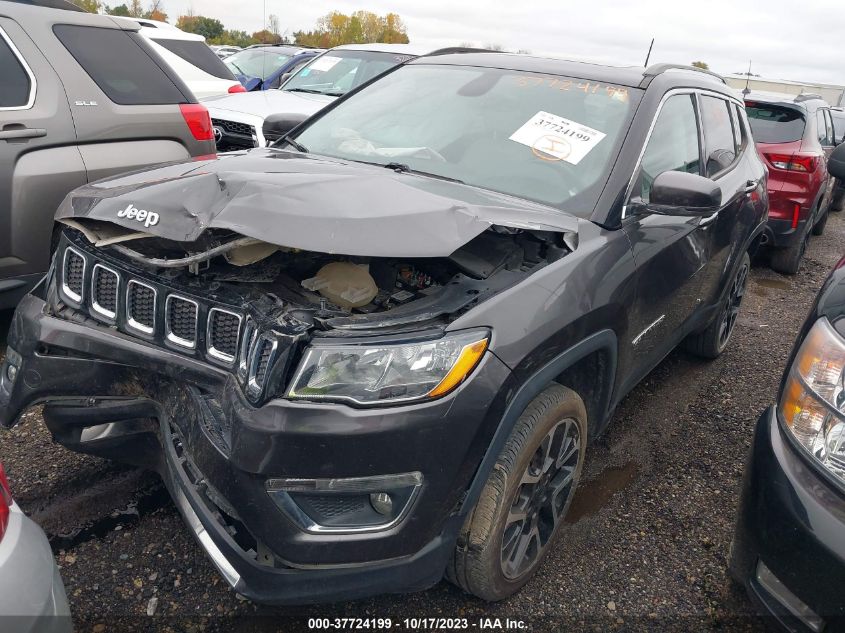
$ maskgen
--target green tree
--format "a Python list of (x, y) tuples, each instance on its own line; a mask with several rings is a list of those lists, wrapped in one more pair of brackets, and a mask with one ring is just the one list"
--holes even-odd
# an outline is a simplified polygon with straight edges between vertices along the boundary
[(269, 44), (278, 44), (282, 43), (282, 39), (280, 35), (275, 34), (271, 31), (267, 29), (263, 29), (260, 31), (254, 32), (251, 37), (254, 43)]
[(130, 17), (130, 13), (129, 9), (126, 4), (122, 4), (112, 7), (106, 7), (106, 13), (110, 15), (126, 17)]
[(101, 5), (99, 0), (71, 0), (73, 4), (79, 7), (88, 12), (95, 13), (99, 13)]
[(407, 30), (399, 15), (392, 13), (381, 16), (365, 11), (358, 11), (349, 15), (334, 11), (322, 17), (317, 21), (316, 28), (310, 31), (299, 31), (294, 33), (295, 43), (299, 45), (328, 48), (344, 44), (381, 42), (386, 43), (409, 43)]
[(693, 61), (692, 63), (691, 61), (691, 66), (705, 70), (709, 70), (709, 66), (706, 62), (700, 61)]
[(207, 40), (208, 44), (221, 45), (232, 45), (244, 48), (253, 44), (259, 43), (249, 34), (245, 31), (233, 30), (225, 30), (222, 35)]
[(204, 36), (208, 41), (222, 36), (225, 30), (223, 24), (217, 19), (196, 15), (182, 15), (177, 20), (176, 25), (179, 29)]

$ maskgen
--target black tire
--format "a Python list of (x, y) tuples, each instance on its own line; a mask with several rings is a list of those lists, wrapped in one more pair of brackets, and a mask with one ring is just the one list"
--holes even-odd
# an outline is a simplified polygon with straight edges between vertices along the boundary
[(787, 248), (774, 250), (771, 254), (770, 261), (770, 267), (777, 272), (788, 275), (794, 275), (799, 271), (802, 259), (805, 253), (810, 233), (808, 232), (800, 241)]
[(684, 347), (693, 354), (708, 359), (714, 359), (721, 355), (726, 349), (735, 328), (750, 273), (750, 256), (745, 252), (731, 280), (728, 294), (713, 319), (703, 331), (689, 336), (684, 342)]
[[(582, 399), (571, 389), (553, 383), (535, 398), (522, 413), (505, 445), (482, 491), (477, 504), (466, 520), (459, 535), (454, 555), (447, 567), (446, 578), (464, 590), (487, 601), (501, 600), (515, 593), (530, 579), (555, 541), (582, 471), (587, 441), (587, 414)], [(523, 541), (529, 545), (521, 550), (525, 559), (512, 564), (508, 552), (517, 560)], [(539, 479), (536, 483), (526, 483), (526, 479)]]

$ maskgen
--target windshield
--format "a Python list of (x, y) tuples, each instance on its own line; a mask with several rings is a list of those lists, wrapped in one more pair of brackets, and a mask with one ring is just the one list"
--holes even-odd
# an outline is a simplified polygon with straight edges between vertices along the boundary
[(746, 102), (746, 110), (752, 130), (752, 135), (755, 141), (761, 143), (782, 143), (798, 141), (804, 137), (805, 121), (803, 114), (798, 109), (769, 104), (753, 102)]
[(365, 82), (414, 57), (414, 56), (382, 52), (370, 52), (347, 50), (329, 52), (316, 58), (303, 68), (280, 88), (287, 91), (315, 93), (338, 97)]
[(313, 153), (377, 164), (399, 163), (411, 169), (551, 205), (581, 216), (591, 213), (640, 97), (641, 91), (594, 81), (490, 68), (414, 64), (398, 69), (317, 118), (296, 137), (296, 141)]
[(233, 73), (247, 77), (256, 77), (264, 80), (283, 66), (290, 59), (292, 55), (277, 51), (261, 49), (249, 49), (235, 53), (222, 61)]

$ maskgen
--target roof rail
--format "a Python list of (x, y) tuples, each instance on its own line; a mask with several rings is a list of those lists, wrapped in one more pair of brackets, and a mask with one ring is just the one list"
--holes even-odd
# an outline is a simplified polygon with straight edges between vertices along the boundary
[(462, 47), (459, 46), (455, 47), (447, 47), (435, 50), (425, 54), (423, 57), (453, 54), (472, 53), (484, 53), (505, 52), (503, 51), (495, 51), (491, 49), (468, 47)]
[(718, 79), (721, 83), (726, 84), (725, 79), (720, 75), (712, 71), (688, 65), (668, 63), (657, 63), (646, 68), (643, 73), (644, 78), (640, 85), (641, 89), (647, 87), (654, 78), (668, 70), (680, 70), (691, 71), (706, 74)]
[(45, 8), (49, 8), (81, 12), (85, 12), (83, 9), (66, 0), (7, 0), (16, 3)]
[(797, 103), (810, 100), (823, 100), (822, 95), (815, 93), (803, 93), (796, 96), (794, 100)]

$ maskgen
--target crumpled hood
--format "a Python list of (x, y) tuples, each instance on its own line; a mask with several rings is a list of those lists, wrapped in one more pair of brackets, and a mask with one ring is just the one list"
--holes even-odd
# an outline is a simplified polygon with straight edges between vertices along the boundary
[[(238, 93), (205, 99), (201, 101), (210, 111), (213, 118), (219, 118), (215, 111), (227, 111), (255, 115), (264, 118), (273, 114), (301, 114), (311, 116), (336, 99), (330, 96), (296, 92), (289, 92), (281, 90), (266, 90), (243, 93)], [(221, 112), (219, 117), (226, 116)]]
[[(173, 240), (194, 242), (208, 228), (226, 229), (280, 246), (333, 254), (396, 257), (446, 257), (493, 225), (576, 234), (579, 220), (556, 209), (481, 189), (380, 167), (272, 149), (256, 149), (244, 154), (224, 156), (212, 161), (171, 164), (86, 185), (69, 193), (56, 213), (56, 219), (89, 219), (110, 222), (134, 231), (142, 231)], [(141, 214), (125, 212), (133, 208), (147, 213)]]

